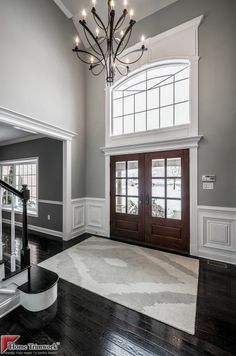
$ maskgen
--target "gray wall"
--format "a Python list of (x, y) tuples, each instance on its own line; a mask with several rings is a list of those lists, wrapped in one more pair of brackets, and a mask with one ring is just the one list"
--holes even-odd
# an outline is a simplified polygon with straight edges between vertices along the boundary
[[(35, 140), (0, 147), (0, 161), (35, 157), (39, 157), (39, 200), (49, 200), (62, 202), (63, 184), (63, 145), (61, 141), (59, 141), (47, 138), (43, 138)], [(49, 204), (39, 203), (39, 212), (38, 217), (33, 217), (29, 216), (29, 224), (46, 228), (58, 231), (62, 231), (62, 206)], [(10, 213), (4, 212), (4, 218), (10, 218)], [(21, 219), (21, 215), (17, 213), (16, 218), (19, 222)], [(51, 217), (50, 221), (47, 219), (48, 213)]]
[[(235, 18), (236, 10), (236, 0), (180, 0), (141, 21), (136, 25), (133, 39), (133, 43), (137, 42), (142, 32), (148, 37), (156, 35), (202, 14), (206, 15), (205, 19), (199, 29), (199, 50), (201, 58), (199, 65), (199, 115), (200, 133), (204, 135), (204, 140), (200, 143), (199, 154), (199, 204), (206, 205), (236, 207), (236, 161), (235, 157), (236, 147), (236, 141), (235, 137), (236, 131), (236, 73), (235, 69), (236, 47), (236, 22)], [(105, 192), (104, 157), (99, 151), (100, 147), (105, 145), (104, 135), (105, 121), (105, 102), (104, 83), (102, 79), (96, 80), (88, 73), (86, 93), (90, 99), (86, 103), (86, 121), (87, 133), (86, 150), (87, 154), (86, 171), (86, 196), (104, 198)], [(214, 191), (203, 191), (200, 180), (201, 174), (217, 174), (216, 187)]]
[(0, 106), (27, 115), (44, 122), (58, 126), (77, 133), (77, 137), (72, 144), (73, 163), (72, 178), (72, 198), (84, 197), (85, 193), (85, 155), (84, 108), (84, 75), (83, 64), (75, 58), (72, 53), (73, 42), (76, 32), (71, 20), (68, 20), (52, 0), (0, 0), (0, 46), (1, 50), (0, 61)]

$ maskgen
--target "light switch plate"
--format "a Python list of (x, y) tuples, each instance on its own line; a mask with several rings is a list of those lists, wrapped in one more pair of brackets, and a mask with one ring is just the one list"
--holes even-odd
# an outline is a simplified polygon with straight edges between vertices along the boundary
[(214, 183), (203, 183), (203, 190), (213, 190), (214, 188)]

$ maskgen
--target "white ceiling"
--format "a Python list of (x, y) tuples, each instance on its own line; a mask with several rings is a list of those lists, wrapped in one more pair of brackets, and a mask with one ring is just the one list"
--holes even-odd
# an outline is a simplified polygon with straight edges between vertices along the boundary
[(32, 137), (32, 133), (27, 132), (15, 129), (14, 127), (1, 123), (0, 124), (0, 145), (4, 144), (6, 141), (6, 143), (13, 140), (24, 139), (24, 138), (27, 139), (28, 137)]
[[(92, 5), (92, 0), (53, 0), (60, 8), (65, 14), (68, 18), (72, 18), (80, 37), (82, 41), (86, 45), (81, 29), (81, 25), (77, 22), (82, 18), (81, 13), (82, 9), (86, 9), (87, 15), (91, 11)], [(179, 0), (128, 0), (128, 9), (134, 9), (134, 20), (138, 21), (148, 16)], [(96, 9), (99, 15), (102, 19), (106, 20), (107, 12), (107, 0), (96, 0)], [(125, 0), (114, 0), (115, 4), (115, 8), (118, 19), (119, 14), (121, 15), (124, 8), (123, 4)], [(92, 16), (88, 16), (86, 20), (90, 28), (95, 30), (97, 26), (93, 21)]]

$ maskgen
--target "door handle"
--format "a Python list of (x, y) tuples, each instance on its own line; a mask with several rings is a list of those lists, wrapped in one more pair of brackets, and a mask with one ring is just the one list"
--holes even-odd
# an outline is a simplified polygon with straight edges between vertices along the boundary
[(142, 193), (139, 197), (139, 204), (143, 204), (144, 202), (144, 198)]
[(148, 195), (147, 193), (145, 200), (145, 204), (148, 205), (149, 205), (150, 201), (149, 193)]

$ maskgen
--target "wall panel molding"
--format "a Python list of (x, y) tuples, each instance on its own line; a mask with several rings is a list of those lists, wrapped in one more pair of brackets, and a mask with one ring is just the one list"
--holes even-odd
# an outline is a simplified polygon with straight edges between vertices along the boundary
[(236, 208), (219, 207), (203, 206), (198, 206), (198, 229), (199, 235), (198, 256), (208, 258), (230, 263), (236, 264)]
[(105, 199), (93, 198), (81, 198), (77, 199), (73, 199), (71, 202), (72, 214), (72, 229), (71, 238), (73, 238), (81, 235), (84, 233), (89, 233), (102, 236), (107, 236), (107, 232), (105, 228)]

